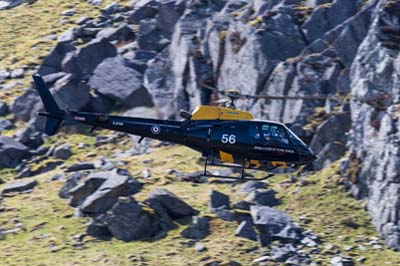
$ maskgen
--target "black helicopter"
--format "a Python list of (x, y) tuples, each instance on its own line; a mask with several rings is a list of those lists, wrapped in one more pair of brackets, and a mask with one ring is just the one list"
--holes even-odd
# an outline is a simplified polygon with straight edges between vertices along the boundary
[[(251, 95), (243, 95), (234, 91), (220, 92), (231, 99), (229, 107), (207, 106), (199, 106), (191, 113), (181, 110), (182, 121), (176, 121), (117, 116), (102, 114), (61, 110), (54, 99), (42, 78), (38, 75), (34, 75), (33, 79), (46, 111), (37, 114), (46, 117), (45, 128), (44, 132), (48, 135), (54, 135), (63, 121), (86, 124), (96, 128), (103, 128), (141, 136), (139, 142), (145, 137), (184, 145), (201, 153), (205, 159), (204, 176), (239, 179), (244, 180), (254, 179), (245, 176), (245, 169), (251, 169), (269, 172), (276, 168), (305, 165), (314, 161), (316, 157), (308, 146), (288, 128), (284, 124), (270, 121), (255, 120), (249, 112), (235, 110), (234, 101), (242, 97), (247, 98)], [(208, 174), (207, 169), (208, 165), (238, 168), (242, 170), (239, 177), (215, 175)], [(265, 179), (274, 175), (270, 173), (261, 179)], [(267, 96), (272, 99), (275, 96)]]

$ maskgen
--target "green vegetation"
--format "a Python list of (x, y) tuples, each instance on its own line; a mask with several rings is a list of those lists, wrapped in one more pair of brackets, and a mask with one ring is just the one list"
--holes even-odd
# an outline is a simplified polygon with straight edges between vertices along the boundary
[[(237, 192), (238, 186), (212, 183), (198, 184), (178, 181), (175, 175), (166, 173), (171, 169), (188, 173), (201, 169), (196, 152), (180, 146), (168, 146), (154, 149), (151, 153), (123, 158), (127, 164), (126, 168), (145, 185), (143, 190), (134, 197), (139, 200), (144, 200), (151, 189), (161, 187), (170, 190), (206, 215), (211, 217), (211, 235), (203, 240), (208, 250), (200, 253), (195, 251), (189, 240), (182, 239), (179, 234), (188, 222), (183, 220), (180, 228), (169, 232), (168, 236), (160, 240), (125, 243), (114, 239), (110, 241), (100, 241), (84, 235), (87, 218), (78, 218), (73, 215), (73, 210), (66, 201), (58, 197), (58, 191), (63, 181), (50, 181), (51, 176), (62, 171), (58, 170), (35, 177), (40, 183), (31, 194), (24, 194), (6, 198), (2, 205), (5, 211), (0, 214), (0, 227), (4, 229), (14, 229), (16, 217), (23, 225), (24, 230), (14, 235), (7, 235), (1, 242), (0, 257), (4, 258), (0, 265), (48, 265), (55, 261), (62, 265), (136, 265), (199, 265), (201, 260), (210, 258), (204, 262), (216, 260), (226, 262), (233, 260), (249, 266), (252, 260), (261, 255), (247, 252), (257, 247), (257, 243), (235, 237), (234, 234), (237, 224), (225, 222), (213, 216), (208, 210), (208, 196), (211, 188), (229, 194), (232, 202), (242, 199), (246, 196)], [(278, 207), (286, 211), (306, 229), (310, 229), (319, 235), (324, 242), (321, 253), (313, 257), (322, 265), (326, 265), (335, 252), (342, 252), (355, 258), (366, 257), (366, 262), (362, 265), (395, 265), (400, 259), (400, 254), (383, 248), (382, 250), (365, 245), (373, 237), (378, 237), (368, 215), (364, 210), (364, 203), (350, 197), (341, 184), (341, 178), (337, 173), (338, 163), (327, 169), (294, 183), (286, 182), (288, 175), (279, 175), (270, 180), (270, 186), (277, 190), (282, 200), (282, 205)], [(76, 149), (77, 143), (89, 141), (88, 136), (72, 135), (67, 138), (76, 153), (67, 163), (74, 162), (87, 151), (93, 151), (93, 141), (85, 151)], [(100, 146), (97, 156), (109, 154), (116, 148), (112, 144)], [(146, 179), (141, 176), (144, 168), (150, 169), (151, 177)], [(333, 244), (332, 249), (324, 250), (325, 244)], [(83, 238), (83, 246), (78, 245), (77, 238)], [(10, 177), (14, 174), (2, 172)], [(351, 250), (344, 250), (349, 246), (353, 246)], [(56, 140), (51, 138), (50, 143)], [(365, 247), (360, 249), (359, 244)]]

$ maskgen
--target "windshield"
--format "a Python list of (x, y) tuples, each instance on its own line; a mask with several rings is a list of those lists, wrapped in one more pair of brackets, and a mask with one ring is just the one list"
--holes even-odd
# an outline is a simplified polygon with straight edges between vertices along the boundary
[(285, 127), (287, 131), (287, 133), (292, 144), (293, 143), (295, 145), (308, 146), (297, 136), (296, 135), (296, 134), (292, 132), (289, 128)]
[(285, 130), (282, 126), (278, 125), (270, 124), (263, 124), (261, 128), (262, 135), (267, 142), (271, 142), (276, 143), (276, 142), (286, 144), (290, 143), (285, 132)]

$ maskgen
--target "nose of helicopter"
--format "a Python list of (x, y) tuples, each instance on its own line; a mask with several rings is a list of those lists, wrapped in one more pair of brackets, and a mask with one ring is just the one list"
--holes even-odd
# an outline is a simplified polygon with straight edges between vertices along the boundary
[(315, 160), (317, 159), (317, 158), (311, 149), (307, 147), (304, 147), (299, 153), (300, 161), (301, 159), (302, 163), (310, 163)]

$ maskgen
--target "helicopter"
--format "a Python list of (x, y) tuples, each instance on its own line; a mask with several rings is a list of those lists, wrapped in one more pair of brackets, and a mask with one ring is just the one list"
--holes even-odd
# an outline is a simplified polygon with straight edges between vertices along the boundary
[[(227, 107), (201, 105), (196, 107), (192, 113), (183, 110), (179, 113), (184, 120), (178, 121), (164, 120), (121, 116), (65, 110), (60, 109), (41, 76), (36, 73), (33, 77), (34, 83), (44, 106), (45, 112), (39, 112), (38, 115), (46, 117), (44, 133), (51, 136), (55, 134), (64, 121), (88, 125), (94, 128), (102, 128), (140, 136), (139, 144), (144, 138), (150, 138), (186, 146), (201, 153), (204, 159), (204, 176), (208, 177), (225, 178), (243, 180), (262, 180), (275, 176), (271, 171), (277, 168), (299, 167), (313, 162), (316, 158), (312, 150), (284, 124), (272, 121), (256, 120), (251, 113), (235, 109), (235, 101), (241, 98), (255, 98), (281, 99), (283, 96), (263, 96), (243, 95), (236, 91), (218, 91), (229, 99), (229, 103)], [(210, 174), (207, 170), (208, 166), (226, 167), (239, 169), (240, 176), (227, 176)], [(246, 176), (245, 169), (267, 172), (266, 176), (259, 178)], [(304, 99), (305, 97), (291, 97), (285, 96), (284, 99)], [(326, 97), (312, 96), (307, 99), (326, 99)]]

